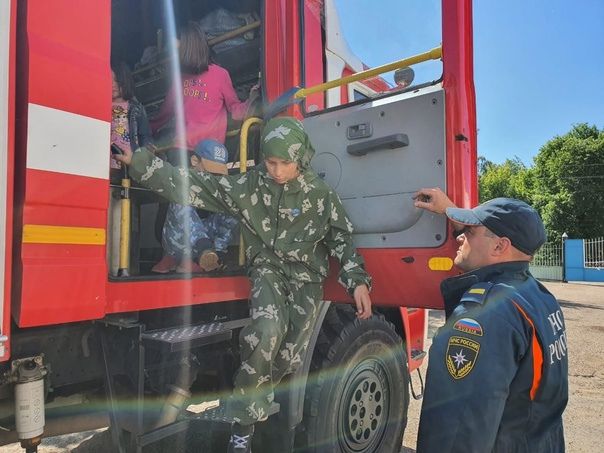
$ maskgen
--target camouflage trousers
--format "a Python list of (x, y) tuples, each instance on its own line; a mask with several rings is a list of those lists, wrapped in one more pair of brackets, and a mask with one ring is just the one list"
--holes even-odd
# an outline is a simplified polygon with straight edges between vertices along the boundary
[(252, 289), (250, 298), (252, 323), (241, 331), (240, 336), (241, 366), (235, 375), (233, 396), (229, 404), (229, 412), (240, 424), (247, 425), (268, 419), (267, 411), (274, 398), (274, 389), (284, 376), (293, 372), (302, 364), (322, 301), (323, 293), (323, 283), (311, 283), (292, 280), (277, 270), (261, 268), (251, 270)]

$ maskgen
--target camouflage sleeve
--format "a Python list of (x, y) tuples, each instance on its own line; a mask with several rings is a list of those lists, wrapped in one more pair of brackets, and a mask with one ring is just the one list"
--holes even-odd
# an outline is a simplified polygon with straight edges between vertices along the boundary
[(239, 211), (234, 201), (232, 191), (233, 185), (228, 176), (217, 176), (206, 173), (198, 173), (173, 166), (157, 157), (143, 147), (133, 154), (132, 161), (129, 168), (131, 177), (136, 181), (173, 202), (215, 212), (223, 212), (239, 216)]
[(353, 229), (352, 224), (348, 218), (343, 206), (339, 198), (335, 193), (330, 192), (330, 208), (331, 210), (329, 222), (330, 227), (324, 241), (329, 251), (330, 255), (337, 258), (341, 267), (338, 278), (339, 282), (352, 294), (357, 286), (364, 284), (370, 289), (371, 287), (371, 278), (364, 268), (364, 260), (358, 253), (353, 244), (352, 235)]

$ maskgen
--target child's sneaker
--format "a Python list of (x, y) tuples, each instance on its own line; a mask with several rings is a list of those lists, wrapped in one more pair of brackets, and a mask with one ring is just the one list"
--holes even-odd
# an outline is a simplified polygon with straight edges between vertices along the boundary
[(173, 256), (169, 255), (165, 255), (159, 262), (152, 267), (151, 271), (157, 273), (165, 274), (174, 271), (176, 268), (176, 260)]
[(232, 431), (227, 450), (227, 453), (251, 453), (251, 446), (252, 438), (254, 431), (254, 425), (245, 426), (235, 423), (232, 427)]
[(179, 273), (198, 273), (202, 272), (202, 270), (200, 266), (189, 258), (190, 259), (183, 259), (180, 264), (176, 267), (176, 272)]
[(199, 259), (199, 264), (200, 268), (207, 272), (213, 271), (217, 269), (221, 266), (220, 258), (218, 254), (213, 250), (205, 250), (201, 255)]

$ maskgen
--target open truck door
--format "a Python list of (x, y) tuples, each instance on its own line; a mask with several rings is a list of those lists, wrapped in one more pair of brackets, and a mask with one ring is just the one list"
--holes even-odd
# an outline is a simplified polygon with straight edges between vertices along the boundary
[[(471, 5), (468, 1), (442, 4), (439, 11), (408, 5), (409, 20), (425, 24), (431, 31), (414, 40), (409, 37), (395, 40), (397, 45), (380, 47), (380, 26), (386, 37), (388, 28), (387, 12), (382, 11), (383, 21), (367, 18), (362, 27), (353, 19), (363, 4), (352, 6), (340, 0), (326, 0), (322, 2), (306, 4), (303, 13), (304, 59), (298, 84), (303, 87), (293, 98), (305, 100), (293, 110), (301, 115), (316, 151), (312, 164), (317, 173), (339, 194), (355, 229), (355, 242), (373, 279), (372, 300), (377, 307), (443, 308), (439, 287), (443, 279), (455, 274), (453, 260), (457, 246), (445, 217), (415, 208), (413, 194), (420, 188), (440, 186), (459, 207), (476, 203), (476, 154), (475, 113), (472, 66)], [(350, 301), (332, 273), (326, 285), (325, 299), (335, 301)], [(382, 54), (363, 56), (383, 65), (368, 68), (352, 49), (366, 49), (375, 40)], [(404, 49), (412, 49), (403, 60), (388, 62), (378, 59), (390, 53), (396, 59)], [(355, 45), (348, 46), (345, 34), (353, 36)], [(413, 68), (416, 81), (410, 79)], [(391, 72), (400, 71), (392, 79)], [(316, 57), (318, 48), (323, 57)]]
[(351, 106), (306, 118), (304, 124), (317, 151), (313, 161), (313, 168), (339, 194), (355, 228), (357, 247), (375, 249), (439, 247), (444, 241), (446, 221), (442, 216), (435, 216), (414, 206), (413, 194), (421, 187), (445, 187), (444, 96), (442, 88), (431, 87), (414, 93), (400, 94), (364, 104)]
[[(440, 187), (446, 190), (445, 97), (442, 86), (432, 85), (408, 92), (389, 95), (328, 110), (305, 118), (304, 123), (316, 150), (312, 165), (316, 172), (338, 193), (355, 228), (355, 243), (365, 258), (368, 270), (373, 278), (373, 299), (376, 304), (398, 306), (403, 305), (423, 307), (429, 301), (439, 300), (438, 284), (445, 276), (442, 271), (452, 271), (450, 249), (446, 252), (439, 249), (447, 242), (447, 229), (446, 218), (414, 207), (413, 194), (422, 187)], [(326, 289), (326, 299), (341, 300), (343, 293), (331, 280)]]

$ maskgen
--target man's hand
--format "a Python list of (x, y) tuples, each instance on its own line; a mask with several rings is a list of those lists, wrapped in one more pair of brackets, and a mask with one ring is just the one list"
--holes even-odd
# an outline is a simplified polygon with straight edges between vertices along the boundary
[(414, 205), (419, 208), (425, 209), (432, 212), (440, 214), (444, 214), (448, 207), (457, 207), (440, 188), (422, 188), (414, 194), (413, 199), (415, 200)]
[(356, 287), (353, 294), (357, 310), (357, 317), (360, 319), (369, 319), (372, 315), (371, 304), (372, 304), (368, 288), (365, 284), (363, 284)]
[(129, 149), (122, 149), (122, 154), (115, 154), (112, 156), (116, 159), (115, 160), (120, 162), (126, 165), (130, 165), (132, 158), (133, 154), (131, 150)]

